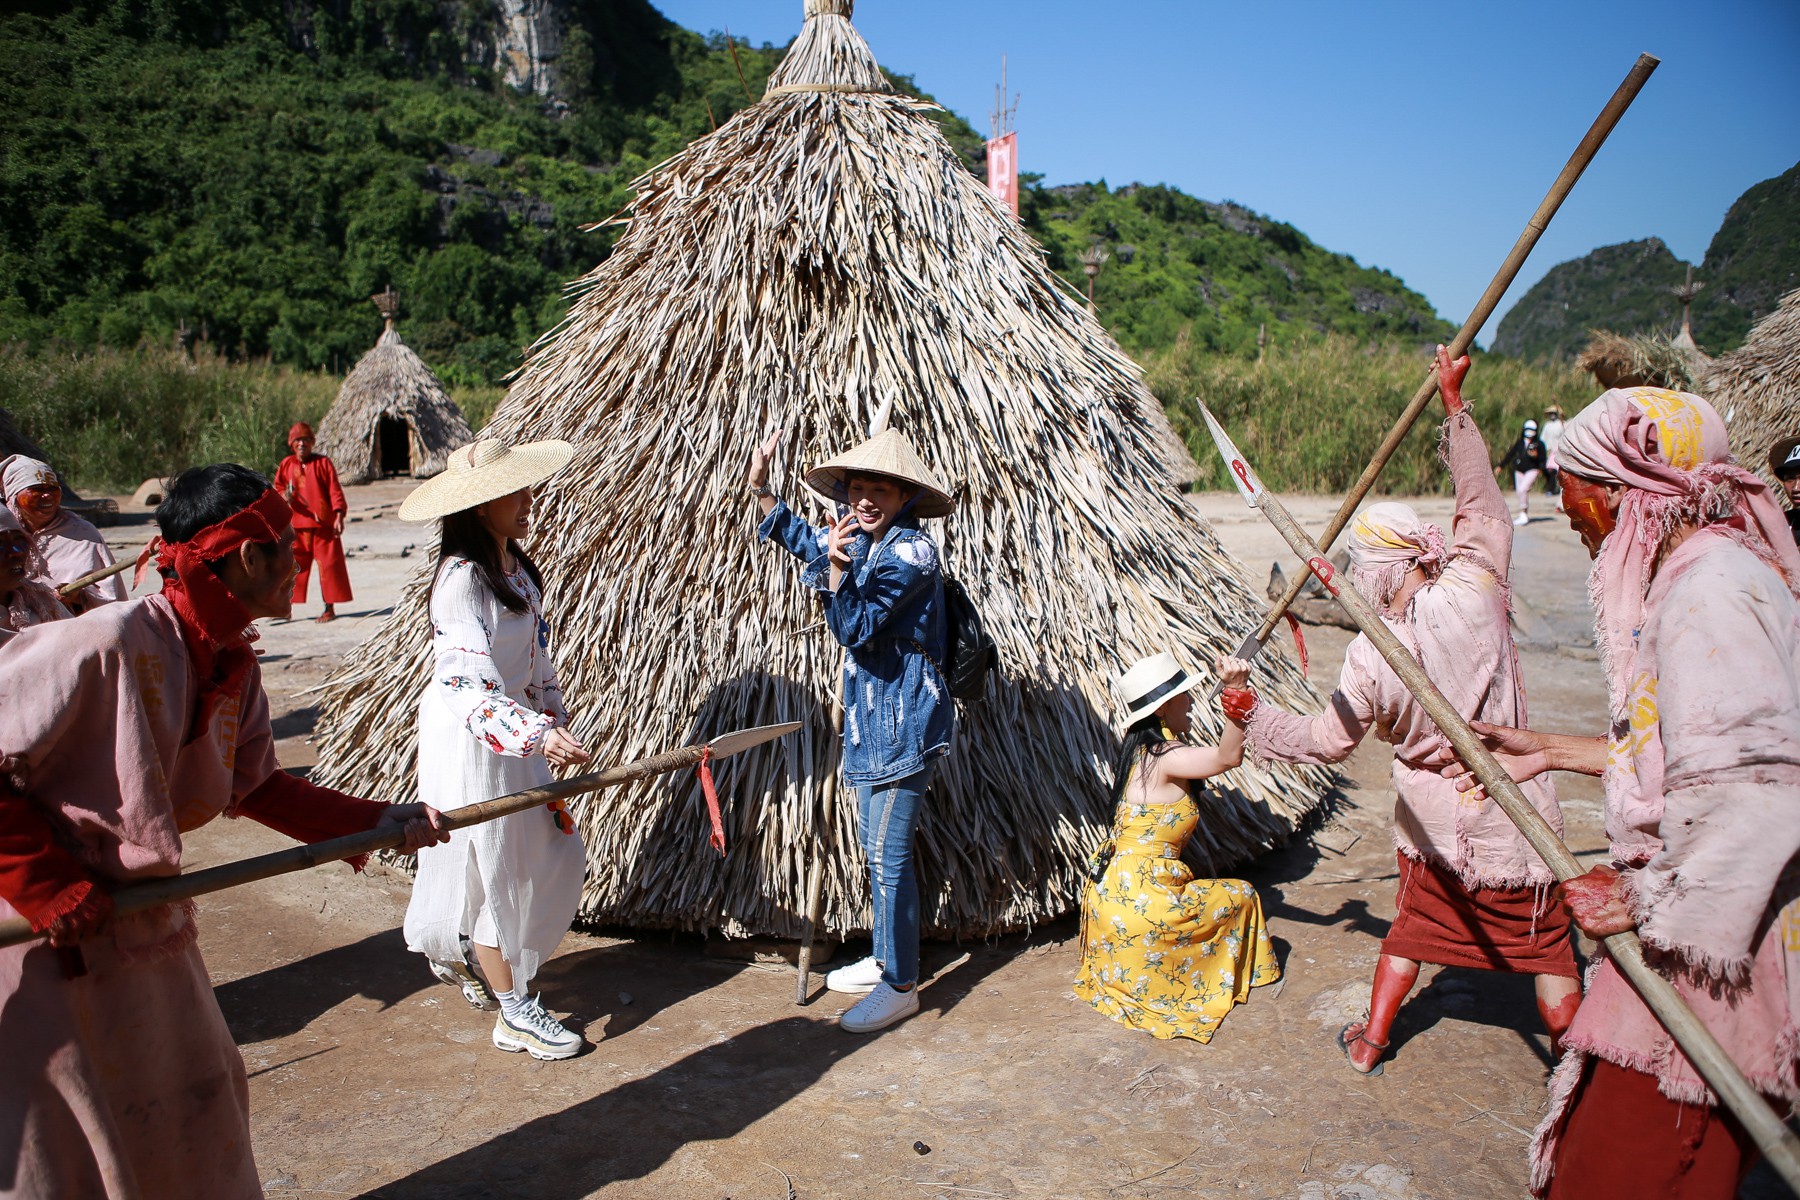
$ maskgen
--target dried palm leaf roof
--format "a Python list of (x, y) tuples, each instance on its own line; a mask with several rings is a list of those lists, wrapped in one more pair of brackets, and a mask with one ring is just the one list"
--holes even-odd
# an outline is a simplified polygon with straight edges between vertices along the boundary
[[(751, 450), (770, 428), (785, 427), (773, 481), (797, 507), (808, 508), (801, 471), (860, 439), (885, 409), (962, 500), (953, 516), (928, 523), (950, 572), (968, 587), (1001, 649), (1004, 678), (962, 713), (953, 752), (938, 769), (917, 842), (925, 926), (938, 934), (985, 934), (1055, 917), (1078, 904), (1084, 859), (1110, 827), (1109, 778), (1118, 743), (1111, 680), (1131, 659), (1166, 647), (1200, 666), (1237, 645), (1264, 605), (1181, 492), (1162, 417), (1136, 366), (1050, 275), (1043, 252), (958, 160), (919, 102), (890, 91), (841, 0), (809, 0), (806, 25), (760, 102), (637, 181), (628, 229), (607, 261), (579, 282), (569, 317), (537, 343), (485, 433), (511, 441), (566, 437), (578, 453), (536, 508), (555, 651), (576, 731), (601, 763), (620, 762), (738, 726), (800, 719), (804, 731), (719, 765), (731, 854), (722, 863), (707, 846), (702, 792), (688, 776), (608, 793), (576, 806), (592, 864), (582, 912), (596, 921), (793, 936), (800, 929), (814, 832), (824, 832), (824, 924), (839, 933), (868, 928), (869, 904), (851, 798), (838, 789), (834, 706), (841, 655), (788, 554), (754, 539), (757, 511), (742, 482)], [(320, 729), (322, 778), (350, 790), (383, 790), (414, 774), (414, 712), (392, 699), (415, 694), (429, 670), (423, 574), (384, 627), (328, 681)], [(1330, 792), (1335, 778), (1321, 769), (1243, 767), (1222, 781), (1195, 836), (1216, 872), (1283, 841)], [(1271, 649), (1258, 673), (1264, 694), (1298, 709), (1323, 703), (1287, 654)], [(1201, 738), (1219, 735), (1221, 715), (1207, 703), (1195, 713)]]
[(1767, 455), (1772, 444), (1781, 438), (1800, 434), (1800, 289), (1783, 296), (1776, 310), (1757, 322), (1740, 348), (1712, 359), (1699, 380), (1701, 393), (1711, 400), (1728, 424), (1733, 452), (1741, 464), (1761, 474), (1773, 487), (1778, 485), (1768, 469)]
[(1586, 346), (1577, 358), (1577, 368), (1592, 373), (1602, 388), (1645, 386), (1692, 391), (1696, 368), (1707, 361), (1690, 339), (1685, 346), (1663, 333), (1625, 335), (1607, 330), (1592, 330)]
[(385, 327), (375, 346), (354, 365), (318, 429), (318, 452), (330, 458), (344, 483), (364, 483), (383, 475), (380, 428), (383, 416), (404, 422), (408, 428), (411, 476), (424, 479), (442, 472), (449, 452), (474, 439), (473, 431), (446, 389), (416, 353), (402, 341), (394, 325), (398, 299), (390, 289), (372, 298), (385, 318)]

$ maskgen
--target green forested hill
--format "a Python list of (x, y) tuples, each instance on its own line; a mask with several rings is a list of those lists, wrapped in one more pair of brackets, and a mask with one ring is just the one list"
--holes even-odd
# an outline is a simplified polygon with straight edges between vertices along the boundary
[[(1623, 333), (1674, 332), (1680, 321), (1680, 304), (1668, 289), (1684, 281), (1688, 268), (1657, 237), (1598, 249), (1554, 268), (1521, 297), (1501, 321), (1492, 347), (1498, 352), (1521, 357), (1571, 360), (1587, 342), (1590, 329), (1603, 328)], [(1800, 287), (1800, 164), (1781, 175), (1752, 186), (1729, 208), (1701, 263), (1693, 268), (1695, 281), (1704, 285), (1692, 307), (1693, 334), (1702, 349), (1715, 355), (1739, 346), (1754, 323), (1775, 309), (1783, 295)]]
[[(563, 23), (556, 95), (526, 94), (504, 84), (489, 54), (498, 7), (476, 1), (89, 0), (72, 6), (41, 3), (0, 10), (0, 229), (0, 343), (73, 348), (165, 343), (181, 322), (228, 355), (341, 371), (370, 345), (379, 325), (366, 297), (390, 284), (404, 295), (403, 335), (453, 383), (494, 382), (564, 310), (562, 287), (607, 254), (609, 234), (582, 230), (625, 204), (631, 179), (758, 97), (782, 49), (711, 40), (668, 23), (644, 0), (599, 0), (555, 6)], [(1262, 322), (1277, 343), (1314, 330), (1428, 341), (1449, 329), (1399, 279), (1318, 247), (1290, 226), (1229, 204), (1207, 204), (1165, 187), (1027, 187), (1021, 214), (1067, 279), (1083, 280), (1075, 254), (1099, 242), (1113, 254), (1097, 286), (1102, 316), (1134, 350), (1171, 345), (1180, 334), (1199, 347), (1248, 352)], [(958, 116), (944, 114), (943, 128), (976, 169), (981, 140)]]

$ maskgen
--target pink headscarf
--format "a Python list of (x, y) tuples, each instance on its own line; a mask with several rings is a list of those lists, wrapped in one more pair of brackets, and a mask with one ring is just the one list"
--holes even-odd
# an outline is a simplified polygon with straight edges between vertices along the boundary
[(1376, 606), (1384, 607), (1393, 600), (1411, 567), (1418, 564), (1431, 577), (1443, 569), (1446, 556), (1444, 532), (1437, 525), (1422, 521), (1410, 506), (1394, 502), (1380, 502), (1362, 511), (1351, 524), (1348, 546), (1352, 585)]
[(1615, 527), (1602, 544), (1588, 584), (1596, 619), (1596, 637), (1609, 687), (1613, 719), (1621, 719), (1633, 673), (1637, 633), (1654, 571), (1669, 533), (1683, 524), (1720, 525), (1737, 541), (1774, 567), (1800, 598), (1800, 553), (1787, 533), (1785, 519), (1763, 480), (1733, 462), (1725, 422), (1708, 402), (1695, 394), (1638, 386), (1607, 391), (1566, 424), (1559, 452), (1560, 468), (1582, 479), (1625, 487)]
[(0, 460), (0, 498), (13, 516), (19, 520), (31, 543), (30, 554), (31, 568), (34, 575), (46, 575), (48, 567), (42, 547), (42, 537), (26, 524), (18, 502), (18, 494), (33, 487), (61, 487), (55, 472), (48, 464), (21, 454), (13, 454)]

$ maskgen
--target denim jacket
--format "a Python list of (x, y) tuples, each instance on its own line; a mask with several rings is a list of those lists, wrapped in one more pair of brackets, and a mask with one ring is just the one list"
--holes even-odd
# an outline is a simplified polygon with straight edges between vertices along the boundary
[(955, 703), (937, 666), (948, 652), (943, 583), (936, 546), (909, 514), (896, 520), (877, 543), (863, 533), (850, 541), (851, 564), (835, 593), (830, 591), (827, 530), (811, 526), (780, 500), (759, 527), (758, 538), (775, 541), (806, 563), (801, 575), (803, 584), (826, 595), (825, 620), (829, 629), (846, 651), (843, 681), (844, 717), (843, 775), (850, 785), (880, 785), (916, 773), (949, 750), (955, 722)]

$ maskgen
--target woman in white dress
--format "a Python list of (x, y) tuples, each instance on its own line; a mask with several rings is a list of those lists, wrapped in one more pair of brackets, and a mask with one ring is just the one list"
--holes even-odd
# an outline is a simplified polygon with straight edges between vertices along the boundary
[[(446, 470), (410, 495), (399, 513), (406, 520), (441, 518), (440, 554), (429, 602), (434, 656), (432, 677), (419, 698), (419, 794), (445, 810), (551, 782), (551, 767), (585, 762), (589, 755), (571, 734), (549, 649), (549, 626), (542, 612), (541, 574), (519, 544), (530, 530), (532, 490), (568, 461), (573, 451), (566, 442), (540, 442), (512, 447), (487, 439), (453, 451)], [(528, 991), (528, 984), (565, 935), (578, 909), (585, 865), (585, 850), (561, 802), (453, 832), (449, 843), (423, 849), (404, 928), (408, 948), (425, 955), (441, 980), (458, 985), (476, 1008), (499, 1011), (492, 1037), (495, 1047), (544, 1059), (570, 1058), (585, 1044), (579, 1035), (565, 1028)]]

